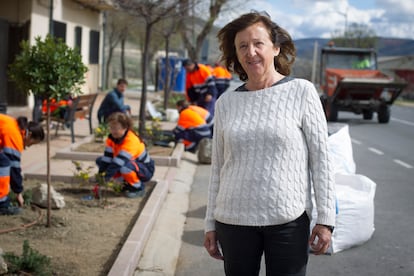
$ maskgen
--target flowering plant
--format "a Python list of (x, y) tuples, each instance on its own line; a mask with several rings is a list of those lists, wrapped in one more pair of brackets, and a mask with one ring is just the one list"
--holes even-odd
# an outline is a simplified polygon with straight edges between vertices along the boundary
[(101, 123), (99, 126), (94, 129), (94, 134), (96, 142), (97, 141), (102, 141), (108, 136), (110, 132), (109, 133), (109, 128), (107, 124), (105, 123)]

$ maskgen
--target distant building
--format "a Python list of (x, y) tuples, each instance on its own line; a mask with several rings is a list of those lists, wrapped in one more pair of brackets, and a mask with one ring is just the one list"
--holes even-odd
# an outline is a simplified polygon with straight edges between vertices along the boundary
[(408, 86), (404, 90), (403, 95), (412, 99), (414, 99), (414, 55), (410, 55), (406, 56), (396, 56), (378, 57), (378, 66), (381, 71), (391, 76), (397, 76), (403, 79), (408, 82)]
[[(43, 38), (49, 33), (49, 15), (52, 10), (53, 14), (53, 32), (55, 37), (61, 38), (71, 47), (78, 47), (82, 55), (83, 63), (88, 67), (88, 71), (86, 75), (86, 82), (82, 89), (84, 94), (94, 93), (98, 90), (101, 79), (101, 57), (103, 42), (102, 32), (103, 20), (102, 11), (113, 8), (109, 0), (15, 0), (13, 1), (0, 1), (0, 102), (5, 102), (10, 106), (26, 106), (33, 107), (33, 96), (28, 97), (16, 89), (14, 85), (8, 80), (7, 73), (8, 65), (14, 61), (14, 57), (19, 53), (19, 45), (22, 40), (29, 40), (31, 44), (35, 42), (35, 38), (39, 36)], [(50, 2), (53, 1), (53, 11), (51, 8)]]

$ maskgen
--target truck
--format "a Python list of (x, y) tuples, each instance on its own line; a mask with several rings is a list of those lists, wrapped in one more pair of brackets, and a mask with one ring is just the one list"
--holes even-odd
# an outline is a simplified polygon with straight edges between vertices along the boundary
[(391, 116), (391, 111), (390, 107), (406, 86), (407, 84), (405, 81), (396, 77), (392, 77), (378, 70), (377, 55), (375, 49), (361, 48), (329, 47), (325, 47), (321, 49), (320, 62), (320, 95), (327, 120), (334, 122), (338, 120), (338, 111), (352, 112), (356, 114), (362, 114), (364, 120), (372, 120), (375, 112), (379, 123), (388, 123)]

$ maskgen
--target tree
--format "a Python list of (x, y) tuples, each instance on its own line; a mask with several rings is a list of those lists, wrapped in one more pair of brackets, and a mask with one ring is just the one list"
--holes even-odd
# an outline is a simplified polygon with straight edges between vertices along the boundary
[[(108, 18), (107, 27), (108, 25), (107, 32), (108, 35), (107, 39), (108, 51), (107, 60), (105, 66), (106, 77), (107, 83), (103, 83), (103, 90), (111, 85), (111, 80), (109, 72), (113, 56), (114, 49), (121, 41), (125, 42), (128, 35), (128, 32), (134, 24), (131, 24), (131, 17), (127, 13), (119, 11), (108, 11), (107, 14), (107, 20)], [(125, 78), (125, 72), (124, 63), (121, 55), (121, 73), (123, 78)]]
[(365, 24), (352, 23), (352, 24), (348, 26), (344, 34), (342, 36), (338, 31), (332, 35), (332, 39), (336, 46), (346, 47), (367, 48), (375, 48), (377, 41), (377, 37), (375, 31), (371, 29)]
[(121, 9), (127, 12), (131, 15), (144, 21), (145, 31), (144, 45), (142, 53), (142, 89), (139, 113), (139, 134), (144, 135), (145, 125), (146, 103), (147, 99), (147, 75), (149, 64), (150, 50), (149, 48), (154, 25), (163, 19), (172, 16), (177, 10), (177, 6), (178, 2), (174, 1), (157, 0), (151, 1), (127, 0), (115, 0)]
[(42, 41), (40, 37), (36, 37), (35, 41), (35, 45), (31, 46), (28, 41), (21, 41), (22, 50), (13, 63), (10, 65), (8, 73), (11, 80), (15, 82), (17, 87), (27, 94), (31, 93), (40, 98), (47, 101), (47, 118), (46, 122), (47, 129), (46, 133), (47, 151), (47, 175), (48, 197), (48, 207), (47, 226), (50, 227), (51, 207), (50, 189), (51, 185), (50, 164), (50, 132), (49, 128), (50, 122), (50, 104), (52, 99), (60, 100), (71, 95), (75, 96), (81, 94), (80, 85), (84, 83), (84, 78), (87, 68), (82, 62), (82, 58), (78, 50), (69, 48), (61, 39), (56, 39), (49, 35)]
[[(202, 46), (207, 36), (212, 29), (215, 21), (217, 19), (224, 4), (228, 3), (228, 0), (210, 0), (208, 18), (203, 22), (204, 24), (200, 30), (195, 30), (196, 26), (195, 25), (196, 16), (194, 13), (190, 16), (190, 11), (194, 9), (197, 2), (192, 1), (188, 0), (180, 0), (180, 8), (182, 12), (181, 16), (180, 27), (179, 27), (185, 48), (187, 49), (189, 58), (193, 60), (198, 60)], [(201, 24), (201, 19), (196, 21)], [(205, 3), (205, 1), (199, 1), (199, 3)], [(202, 18), (205, 18), (206, 14), (204, 13)], [(194, 35), (198, 32), (197, 36)]]

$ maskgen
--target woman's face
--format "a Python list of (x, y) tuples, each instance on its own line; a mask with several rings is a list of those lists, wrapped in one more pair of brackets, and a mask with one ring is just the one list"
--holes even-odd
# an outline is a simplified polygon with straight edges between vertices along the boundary
[(120, 138), (125, 134), (126, 128), (122, 127), (122, 126), (119, 122), (113, 121), (112, 121), (108, 123), (110, 132), (112, 136), (112, 137), (116, 138)]
[(234, 40), (238, 60), (248, 76), (248, 79), (259, 79), (275, 72), (274, 65), (274, 57), (278, 55), (280, 51), (280, 47), (275, 47), (270, 39), (269, 32), (263, 23), (259, 22), (237, 33)]

